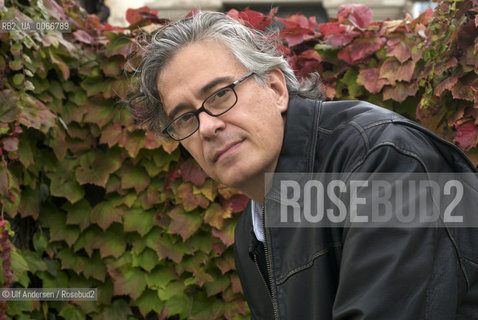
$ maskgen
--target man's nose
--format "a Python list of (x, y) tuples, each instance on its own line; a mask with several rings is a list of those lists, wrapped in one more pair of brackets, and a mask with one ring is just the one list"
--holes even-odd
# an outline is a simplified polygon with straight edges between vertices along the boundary
[(216, 136), (220, 131), (224, 129), (225, 125), (225, 123), (223, 119), (219, 117), (215, 117), (211, 116), (205, 112), (202, 112), (198, 115), (199, 119), (199, 130), (198, 130), (200, 135), (206, 138), (212, 138)]

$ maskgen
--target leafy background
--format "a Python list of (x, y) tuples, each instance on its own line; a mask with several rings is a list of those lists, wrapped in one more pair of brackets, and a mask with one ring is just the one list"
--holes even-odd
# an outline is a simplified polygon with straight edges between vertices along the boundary
[[(176, 143), (154, 135), (133, 123), (122, 101), (131, 92), (133, 67), (141, 55), (128, 59), (139, 43), (135, 39), (141, 30), (151, 32), (166, 21), (157, 18), (157, 12), (146, 8), (128, 11), (129, 28), (119, 28), (100, 23), (96, 16), (89, 15), (72, 0), (16, 1), (0, 0), (0, 19), (5, 20), (66, 20), (72, 24), (72, 33), (27, 33), (20, 31), (0, 34), (0, 201), (3, 224), (0, 282), (3, 286), (41, 288), (72, 287), (98, 288), (98, 301), (27, 301), (2, 303), (10, 319), (247, 319), (249, 315), (234, 268), (232, 246), (235, 221), (248, 200), (243, 194), (211, 181), (192, 160), (184, 157)], [(416, 19), (407, 16), (397, 21), (372, 22), (370, 9), (359, 5), (342, 6), (336, 18), (327, 23), (317, 24), (314, 18), (297, 14), (284, 19), (275, 17), (275, 8), (267, 16), (250, 10), (241, 11), (231, 10), (228, 14), (243, 23), (262, 30), (276, 20), (285, 25), (279, 35), (283, 43), (282, 48), (300, 78), (312, 71), (320, 71), (327, 97), (331, 99), (362, 99), (387, 107), (418, 121), (465, 150), (474, 164), (478, 164), (477, 142), (478, 106), (478, 1), (445, 0), (433, 12), (429, 10)]]

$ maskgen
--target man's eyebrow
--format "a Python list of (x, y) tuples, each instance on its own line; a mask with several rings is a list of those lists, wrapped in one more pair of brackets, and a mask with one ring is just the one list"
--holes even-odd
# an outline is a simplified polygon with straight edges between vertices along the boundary
[[(204, 96), (210, 92), (212, 88), (216, 86), (221, 83), (228, 83), (228, 81), (232, 81), (232, 78), (227, 76), (223, 76), (225, 77), (219, 77), (212, 80), (201, 88), (199, 93), (203, 96)], [(176, 115), (185, 109), (189, 108), (188, 104), (180, 103), (174, 107), (168, 117), (172, 120), (175, 119)]]
[(228, 83), (233, 78), (226, 76), (222, 77), (219, 77), (212, 80), (204, 86), (202, 87), (200, 91), (201, 95), (205, 95), (213, 88), (217, 85), (221, 83)]
[(183, 109), (187, 109), (188, 107), (188, 105), (181, 103), (176, 106), (175, 106), (171, 112), (168, 116), (168, 117), (170, 120), (174, 120), (175, 119), (177, 114), (181, 112)]

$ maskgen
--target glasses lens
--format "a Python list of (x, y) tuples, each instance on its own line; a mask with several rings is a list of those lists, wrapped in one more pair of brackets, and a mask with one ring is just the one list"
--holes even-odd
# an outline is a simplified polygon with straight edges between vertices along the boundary
[(172, 137), (176, 139), (182, 139), (188, 136), (195, 131), (198, 127), (198, 120), (196, 116), (192, 113), (188, 112), (175, 119), (170, 125), (167, 130)]
[(228, 87), (218, 91), (214, 94), (207, 98), (204, 103), (204, 107), (211, 113), (214, 115), (218, 115), (225, 112), (233, 106), (237, 101), (237, 96), (234, 90)]

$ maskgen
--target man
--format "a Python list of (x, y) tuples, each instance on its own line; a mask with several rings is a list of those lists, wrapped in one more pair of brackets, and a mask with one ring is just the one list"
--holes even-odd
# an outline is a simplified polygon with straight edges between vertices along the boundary
[(470, 319), (478, 317), (478, 234), (471, 228), (450, 228), (445, 225), (431, 227), (361, 228), (339, 225), (324, 227), (278, 226), (271, 222), (278, 219), (282, 198), (273, 197), (274, 179), (266, 173), (346, 173), (350, 175), (361, 173), (390, 173), (474, 172), (473, 166), (457, 148), (394, 113), (363, 102), (321, 102), (316, 77), (300, 84), (286, 61), (263, 33), (248, 28), (221, 13), (203, 12), (164, 27), (155, 34), (146, 50), (139, 74), (141, 83), (142, 105), (132, 109), (133, 115), (155, 132), (162, 132), (179, 141), (208, 175), (217, 181), (239, 189), (252, 199), (250, 206), (241, 216), (235, 231), (235, 251), (236, 265), (253, 319)]

